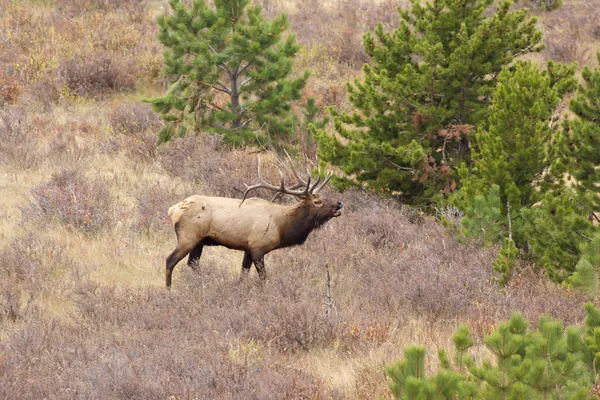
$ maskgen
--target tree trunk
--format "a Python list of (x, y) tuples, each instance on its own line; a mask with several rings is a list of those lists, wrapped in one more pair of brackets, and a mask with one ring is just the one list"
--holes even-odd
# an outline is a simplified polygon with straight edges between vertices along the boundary
[(238, 80), (239, 77), (237, 73), (237, 68), (231, 75), (231, 111), (234, 115), (232, 122), (232, 128), (235, 129), (239, 128), (241, 125), (241, 111), (239, 95)]

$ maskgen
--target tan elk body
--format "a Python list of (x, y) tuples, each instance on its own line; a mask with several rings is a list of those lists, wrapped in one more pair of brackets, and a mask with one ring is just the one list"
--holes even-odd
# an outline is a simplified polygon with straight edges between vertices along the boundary
[[(313, 230), (341, 214), (342, 202), (323, 199), (316, 193), (328, 183), (329, 177), (321, 183), (319, 178), (313, 185), (303, 180), (293, 171), (300, 183), (286, 188), (282, 179), (281, 186), (275, 186), (265, 182), (260, 173), (260, 160), (259, 163), (259, 176), (261, 183), (248, 187), (243, 200), (237, 199), (194, 195), (169, 208), (169, 215), (174, 226), (178, 241), (177, 247), (166, 260), (166, 285), (170, 288), (173, 269), (178, 262), (189, 254), (188, 263), (193, 268), (200, 258), (204, 246), (218, 245), (245, 252), (242, 264), (242, 278), (248, 273), (253, 262), (261, 279), (265, 279), (264, 255), (275, 249), (302, 244)], [(276, 191), (277, 195), (288, 194), (298, 197), (301, 201), (292, 205), (283, 205), (256, 198), (244, 199), (250, 190), (264, 188)]]

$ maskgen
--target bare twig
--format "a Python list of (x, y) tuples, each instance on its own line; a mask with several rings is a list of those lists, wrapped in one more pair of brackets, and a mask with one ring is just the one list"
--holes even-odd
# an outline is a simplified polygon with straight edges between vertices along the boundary
[(327, 317), (331, 317), (334, 312), (337, 316), (338, 312), (336, 306), (333, 304), (331, 290), (331, 280), (329, 271), (328, 264), (325, 265), (327, 277), (327, 301), (325, 302), (324, 303), (326, 307), (325, 314)]

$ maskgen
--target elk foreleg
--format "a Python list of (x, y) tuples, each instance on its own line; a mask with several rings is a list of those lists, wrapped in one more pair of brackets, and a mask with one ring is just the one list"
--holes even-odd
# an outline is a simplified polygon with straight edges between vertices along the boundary
[(180, 242), (175, 250), (167, 257), (166, 262), (166, 287), (170, 289), (172, 277), (172, 272), (177, 263), (185, 257), (192, 250), (192, 246), (182, 246)]
[(244, 280), (248, 275), (249, 274), (253, 259), (250, 251), (246, 251), (245, 250), (243, 259), (241, 272), (239, 280), (240, 282)]
[(189, 266), (196, 272), (198, 272), (198, 264), (197, 264), (202, 254), (203, 249), (204, 245), (202, 241), (197, 245), (196, 245), (190, 253), (187, 262), (188, 266)]

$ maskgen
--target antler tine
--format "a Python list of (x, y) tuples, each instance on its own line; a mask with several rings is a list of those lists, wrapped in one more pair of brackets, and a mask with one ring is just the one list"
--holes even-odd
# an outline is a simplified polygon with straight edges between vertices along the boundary
[[(297, 183), (287, 188), (293, 190), (294, 190), (304, 186), (302, 183)], [(279, 192), (275, 194), (275, 195), (271, 200), (271, 202), (273, 202), (282, 195), (284, 194), (283, 192)]]
[[(279, 187), (271, 184), (264, 179), (262, 175), (261, 169), (260, 156), (258, 156), (258, 171), (259, 183), (251, 186), (246, 185), (247, 187), (242, 200), (239, 206), (241, 206), (245, 200), (249, 192), (254, 189), (263, 188), (271, 190), (277, 192), (277, 194), (272, 201), (276, 198), (278, 194), (287, 194), (297, 196), (308, 196), (308, 193), (310, 185), (310, 176), (308, 182), (304, 182), (304, 181), (300, 179), (301, 183), (293, 185), (286, 189), (283, 175), (281, 171), (279, 171), (281, 179), (281, 183)], [(306, 188), (302, 190), (295, 190), (305, 186), (306, 184)], [(295, 175), (297, 175), (294, 170)]]
[(262, 175), (261, 168), (261, 166), (260, 155), (257, 155), (258, 161), (258, 171), (259, 183), (250, 186), (246, 185), (247, 188), (245, 192), (241, 202), (239, 206), (241, 206), (245, 200), (249, 192), (256, 189), (260, 188), (264, 188), (272, 190), (278, 191), (281, 189), (265, 181)]
[(324, 188), (332, 177), (333, 175), (333, 173), (329, 172), (323, 182), (315, 189), (314, 189), (313, 193), (317, 193)]
[(318, 174), (317, 179), (312, 186), (311, 186), (309, 190), (309, 194), (313, 194), (315, 189), (319, 184), (321, 180), (321, 176), (322, 175)]
[(296, 179), (304, 185), (306, 185), (306, 181), (305, 181), (301, 178), (297, 172), (294, 167), (293, 162), (288, 152), (284, 149), (284, 151), (288, 159), (290, 166), (291, 169)]

